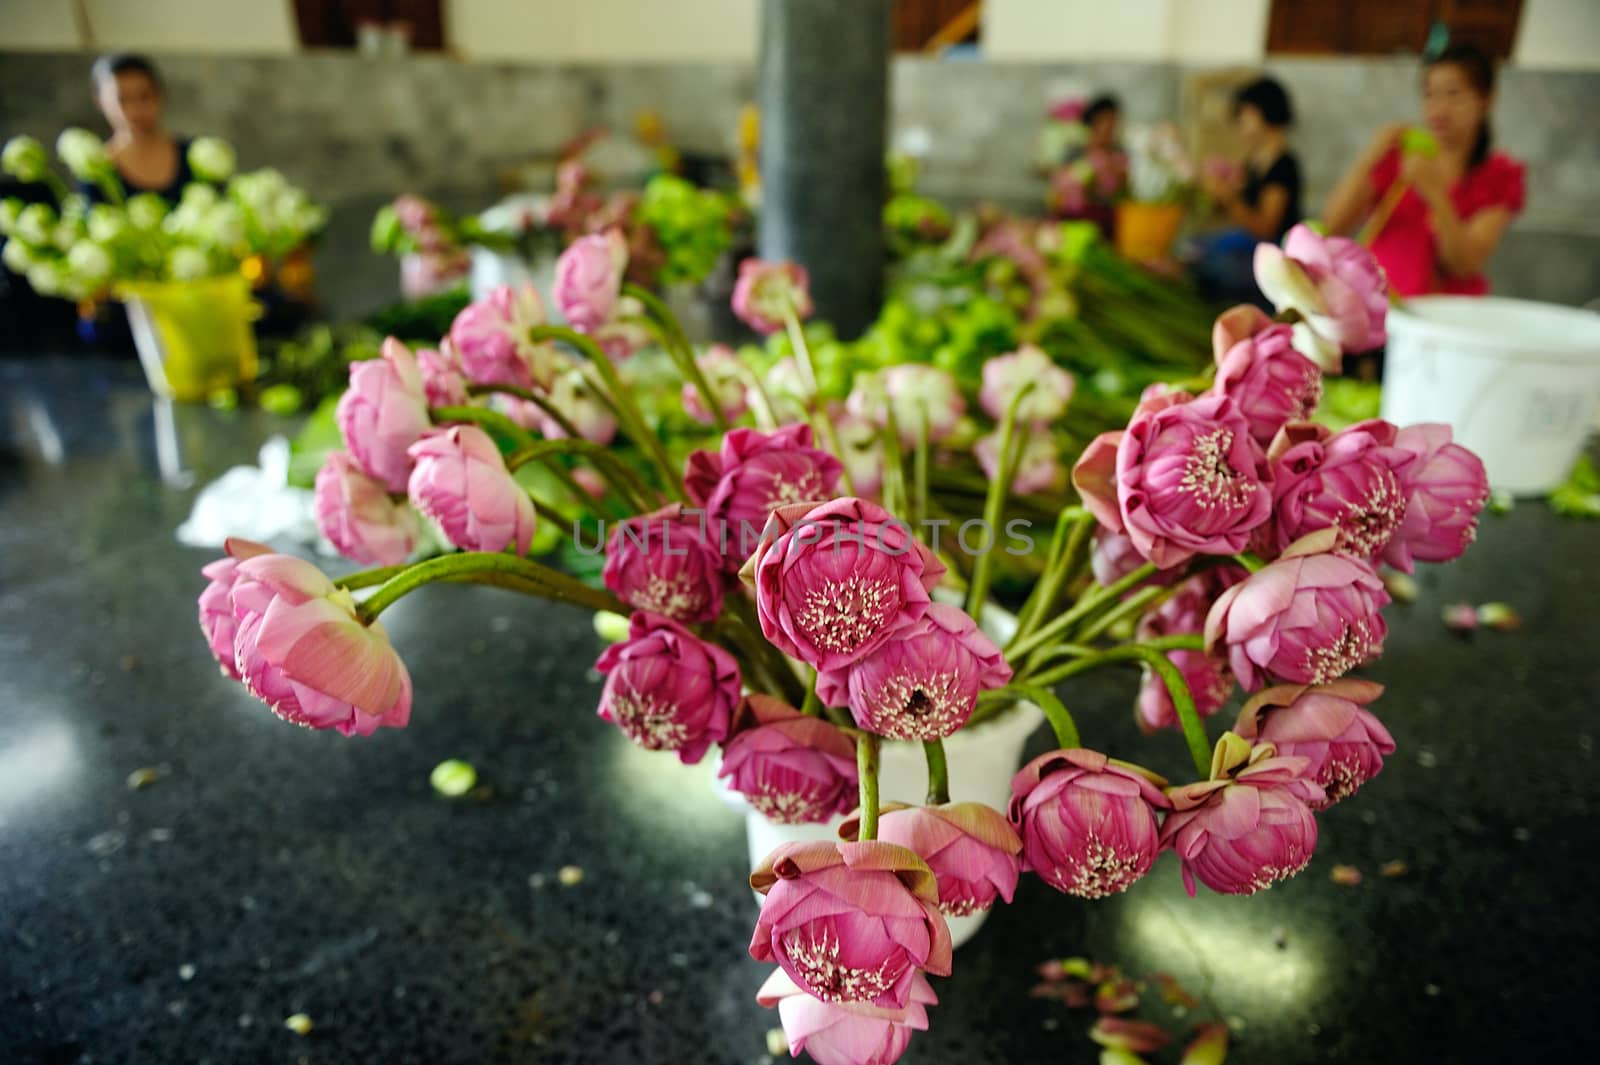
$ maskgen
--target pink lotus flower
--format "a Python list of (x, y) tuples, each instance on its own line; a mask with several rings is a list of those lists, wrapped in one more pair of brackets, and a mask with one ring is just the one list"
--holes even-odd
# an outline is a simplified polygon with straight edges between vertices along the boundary
[(1282, 557), (1223, 593), (1207, 616), (1205, 630), (1206, 650), (1214, 655), (1225, 648), (1234, 673), (1246, 690), (1255, 691), (1272, 679), (1288, 683), (1325, 684), (1377, 656), (1387, 631), (1381, 610), (1390, 600), (1379, 577), (1367, 562), (1327, 552), (1336, 535), (1329, 529), (1294, 544)]
[(235, 649), (237, 671), (249, 691), (285, 720), (315, 728), (332, 728), (344, 735), (370, 735), (380, 727), (403, 727), (408, 723), (413, 691), (408, 673), (379, 622), (364, 624), (357, 615), (353, 598), (308, 562), (280, 554), (263, 554), (239, 562), (231, 595), (237, 626)]
[(1483, 463), (1474, 453), (1453, 441), (1449, 425), (1430, 423), (1405, 427), (1395, 436), (1394, 445), (1413, 456), (1413, 460), (1401, 473), (1407, 498), (1404, 520), (1389, 541), (1383, 556), (1387, 563), (1409, 574), (1414, 568), (1414, 561), (1443, 562), (1459, 557), (1475, 538), (1478, 518), (1490, 495)]
[(645, 749), (675, 751), (683, 764), (698, 764), (712, 743), (720, 743), (728, 735), (733, 709), (739, 700), (741, 680), (737, 661), (722, 648), (701, 640), (672, 620), (642, 612), (632, 614), (628, 638), (607, 648), (594, 667), (607, 677), (597, 714), (617, 726), (628, 738)]
[(435, 208), (429, 201), (415, 194), (402, 194), (393, 201), (392, 206), (396, 218), (404, 230), (414, 235), (434, 224)]
[(1224, 313), (1215, 324), (1214, 343), (1217, 372), (1211, 393), (1232, 397), (1249, 424), (1252, 437), (1266, 449), (1284, 424), (1309, 418), (1322, 396), (1322, 375), (1319, 366), (1293, 348), (1293, 332), (1288, 326), (1272, 324), (1256, 307), (1244, 305)]
[(627, 241), (618, 229), (610, 229), (605, 232), (582, 237), (570, 244), (557, 260), (552, 295), (553, 301), (574, 330), (591, 334), (612, 318), (617, 306), (628, 261)]
[(641, 303), (633, 297), (624, 296), (617, 303), (613, 317), (595, 330), (591, 335), (609, 359), (614, 362), (624, 361), (650, 344), (653, 336), (641, 320), (645, 312)]
[(937, 998), (926, 977), (919, 972), (912, 976), (908, 1006), (894, 1011), (860, 1003), (827, 1003), (802, 990), (781, 968), (774, 971), (758, 991), (757, 1002), (769, 1008), (777, 1006), (792, 1058), (806, 1051), (817, 1065), (893, 1065), (904, 1052), (914, 1031), (928, 1030), (927, 1006), (937, 1004)]
[(1315, 339), (1317, 360), (1328, 372), (1338, 372), (1338, 355), (1360, 353), (1381, 346), (1386, 340), (1385, 322), (1388, 305), (1387, 279), (1371, 252), (1345, 237), (1322, 237), (1303, 223), (1290, 229), (1281, 248), (1265, 243), (1256, 246), (1254, 262), (1255, 281), (1265, 296), (1280, 311), (1291, 309), (1299, 313)]
[[(615, 417), (597, 394), (591, 383), (580, 369), (572, 367), (555, 378), (547, 397), (549, 403), (567, 419), (585, 440), (605, 446), (615, 438), (617, 423)], [(539, 409), (536, 427), (546, 439), (563, 439), (568, 434), (553, 417)]]
[(459, 360), (449, 339), (445, 338), (438, 349), (423, 348), (417, 351), (416, 356), (423, 384), (426, 403), (431, 408), (465, 405), (468, 401), (467, 382), (461, 371)]
[(731, 737), (725, 742), (718, 774), (756, 810), (769, 820), (783, 824), (820, 823), (856, 807), (858, 779), (854, 741), (829, 722), (805, 715), (770, 695), (749, 694), (735, 714)]
[(414, 547), (418, 533), (416, 514), (405, 501), (392, 499), (383, 484), (362, 472), (345, 452), (330, 452), (315, 479), (314, 506), (318, 529), (345, 557), (366, 565), (394, 565), (405, 561)]
[[(1002, 813), (980, 803), (968, 802), (936, 806), (912, 807), (891, 803), (882, 806), (877, 836), (880, 841), (902, 846), (921, 856), (935, 874), (940, 910), (947, 916), (966, 916), (991, 909), (998, 897), (1010, 904), (1021, 870), (1022, 842)], [(840, 832), (844, 838), (854, 838), (859, 830), (859, 820), (854, 818), (841, 825)]]
[[(964, 724), (975, 709), (978, 692), (1005, 686), (1013, 672), (996, 646), (963, 610), (946, 604), (930, 604), (918, 617), (898, 623), (890, 639), (848, 664), (819, 671), (816, 691), (827, 706), (848, 705), (859, 727), (885, 737), (904, 740), (931, 740), (950, 736)], [(828, 598), (832, 610), (840, 610), (837, 598)], [(855, 632), (851, 627), (841, 626), (838, 632)]]
[(1312, 810), (1321, 810), (1351, 795), (1382, 769), (1384, 756), (1394, 752), (1395, 742), (1379, 720), (1366, 708), (1384, 692), (1381, 685), (1345, 677), (1320, 687), (1280, 686), (1262, 690), (1244, 705), (1235, 728), (1236, 735), (1252, 743), (1271, 743), (1280, 755), (1307, 758), (1304, 775), (1322, 788), (1326, 797), (1307, 801)]
[[(1209, 569), (1187, 580), (1172, 597), (1142, 617), (1137, 628), (1137, 638), (1142, 641), (1170, 635), (1203, 633), (1207, 613), (1223, 591), (1245, 578), (1247, 572), (1240, 566), (1222, 566)], [(1202, 718), (1212, 715), (1224, 705), (1233, 692), (1234, 679), (1226, 658), (1199, 651), (1176, 650), (1166, 652), (1168, 658), (1180, 671), (1195, 702), (1197, 712)], [(1167, 727), (1179, 727), (1176, 712), (1165, 684), (1146, 667), (1136, 705), (1136, 713), (1141, 729), (1148, 732)]]
[[(718, 405), (729, 421), (737, 420), (748, 408), (742, 362), (736, 352), (726, 345), (718, 344), (710, 347), (696, 362)], [(713, 424), (712, 413), (706, 406), (697, 388), (685, 381), (681, 395), (686, 414), (701, 424)]]
[[(820, 504), (795, 504), (774, 510), (756, 548), (741, 570), (741, 578), (755, 587), (756, 605), (763, 634), (782, 651), (823, 671), (837, 670), (859, 662), (884, 645), (901, 625), (920, 619), (930, 608), (930, 592), (946, 571), (931, 550), (914, 539), (909, 528), (878, 505), (851, 496)], [(892, 661), (888, 659), (862, 682), (861, 694), (879, 696), (878, 684), (888, 682)], [(941, 704), (940, 722), (960, 710), (955, 695)], [(873, 718), (880, 711), (892, 719), (894, 712), (888, 705), (875, 702), (862, 713)], [(922, 668), (934, 671), (938, 664), (929, 659)]]
[[(1059, 450), (1051, 432), (1045, 428), (1022, 429), (1026, 434), (1016, 469), (1009, 488), (1014, 494), (1023, 495), (1054, 491), (1061, 486), (1066, 472), (1059, 459)], [(992, 480), (1000, 476), (999, 461), (1000, 429), (979, 438), (974, 444), (973, 451), (986, 477)]]
[(707, 538), (702, 514), (684, 514), (681, 504), (673, 504), (649, 514), (633, 517), (615, 525), (607, 546), (603, 575), (605, 586), (630, 605), (686, 624), (713, 620), (721, 613), (723, 598), (722, 558)]
[(917, 970), (948, 976), (951, 970), (951, 942), (946, 922), (938, 910), (935, 876), (921, 857), (903, 847), (878, 841), (836, 843), (792, 843), (778, 846), (750, 876), (751, 885), (765, 896), (749, 950), (755, 961), (776, 961), (798, 986), (823, 1003), (863, 1003), (897, 1011), (910, 1005)]
[(997, 423), (1002, 420), (1021, 389), (1030, 383), (1033, 387), (1020, 402), (1017, 412), (1019, 424), (1027, 425), (1051, 422), (1064, 413), (1073, 393), (1075, 382), (1071, 374), (1058, 366), (1038, 347), (1028, 343), (1015, 352), (986, 360), (982, 370), (982, 387), (979, 394), (980, 405)]
[(883, 390), (892, 409), (902, 446), (910, 449), (917, 445), (921, 425), (926, 422), (929, 442), (939, 443), (951, 435), (965, 410), (965, 402), (955, 378), (947, 371), (926, 364), (908, 363), (893, 366), (883, 372), (882, 379)]
[(1192, 399), (1178, 392), (1147, 395), (1124, 431), (1104, 433), (1091, 442), (1073, 470), (1073, 481), (1091, 512), (1108, 529), (1127, 532), (1142, 556), (1164, 569), (1179, 565), (1197, 554), (1234, 554), (1246, 548), (1252, 532), (1272, 516), (1270, 473), (1265, 455), (1251, 436), (1248, 421), (1229, 397), (1210, 395)]
[(1023, 840), (1023, 870), (1034, 872), (1058, 891), (1084, 898), (1101, 898), (1124, 891), (1149, 871), (1159, 852), (1156, 813), (1170, 805), (1160, 789), (1164, 781), (1140, 768), (1083, 748), (1052, 751), (1025, 764), (1013, 778), (1009, 817)]
[(383, 342), (381, 360), (363, 360), (350, 365), (350, 385), (337, 404), (335, 416), (352, 459), (365, 472), (384, 484), (390, 492), (403, 492), (413, 463), (407, 449), (431, 428), (421, 374), (414, 356), (404, 344), (391, 337)]
[(1368, 561), (1377, 558), (1401, 524), (1407, 510), (1403, 479), (1413, 455), (1395, 446), (1396, 427), (1379, 419), (1361, 422), (1336, 433), (1310, 422), (1286, 425), (1268, 453), (1273, 466), (1274, 512), (1270, 535), (1270, 553), (1277, 553), (1307, 534), (1323, 529), (1334, 529), (1337, 535), (1333, 549)]
[[(1131, 537), (1124, 531), (1113, 531), (1101, 526), (1095, 531), (1091, 556), (1091, 568), (1095, 581), (1103, 587), (1107, 587), (1144, 566), (1147, 560), (1140, 554)], [(1158, 572), (1137, 587), (1170, 585), (1179, 575), (1177, 568)]]
[(708, 528), (730, 570), (737, 570), (753, 549), (772, 511), (780, 506), (832, 497), (843, 468), (837, 457), (813, 447), (811, 426), (799, 423), (767, 433), (736, 427), (724, 436), (719, 453), (701, 450), (691, 453), (686, 463), (685, 488), (692, 502), (705, 510)]
[(1049, 113), (1052, 119), (1066, 123), (1073, 123), (1081, 121), (1086, 108), (1085, 102), (1078, 98), (1069, 98), (1060, 101), (1053, 105)]
[(1196, 878), (1218, 893), (1251, 895), (1299, 872), (1309, 863), (1317, 842), (1317, 826), (1308, 803), (1322, 801), (1322, 788), (1305, 777), (1306, 758), (1278, 756), (1272, 744), (1252, 745), (1230, 732), (1216, 746), (1210, 780), (1167, 789), (1173, 807), (1162, 826), (1161, 846), (1175, 850), (1182, 862), (1183, 881), (1189, 894), (1194, 896)]
[(813, 311), (808, 274), (804, 267), (792, 262), (748, 258), (741, 262), (732, 298), (732, 307), (736, 315), (758, 333), (771, 334), (785, 329), (787, 316), (792, 313), (800, 320), (808, 318)]
[(482, 300), (470, 304), (459, 313), (452, 324), (449, 338), (457, 353), (466, 376), (477, 384), (502, 384), (531, 389), (547, 389), (556, 369), (555, 353), (551, 345), (531, 342), (529, 332), (533, 327), (546, 324), (545, 308), (537, 290), (529, 283), (516, 289), (501, 285)]
[(510, 474), (496, 445), (479, 427), (460, 424), (425, 437), (410, 449), (416, 463), (409, 482), (409, 497), (416, 508), (438, 524), (449, 542), (463, 549), (496, 552), (509, 549), (520, 555), (527, 553), (535, 528), (536, 514), (528, 493)]
[(200, 572), (209, 580), (198, 599), (199, 624), (211, 652), (223, 674), (236, 680), (240, 679), (236, 659), (235, 647), (237, 623), (231, 598), (233, 587), (238, 578), (238, 563), (246, 559), (273, 553), (271, 548), (256, 542), (231, 537), (224, 544), (225, 556), (206, 565)]

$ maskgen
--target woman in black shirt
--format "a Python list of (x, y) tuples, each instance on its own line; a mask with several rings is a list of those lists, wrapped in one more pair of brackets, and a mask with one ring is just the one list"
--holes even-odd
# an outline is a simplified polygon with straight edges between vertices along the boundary
[(1229, 220), (1259, 240), (1277, 242), (1301, 217), (1302, 182), (1299, 164), (1288, 143), (1288, 131), (1293, 118), (1289, 96), (1281, 84), (1271, 77), (1262, 77), (1239, 90), (1234, 99), (1234, 125), (1246, 150), (1241, 183), (1214, 179), (1208, 191)]
[[(163, 128), (164, 89), (159, 73), (149, 60), (137, 55), (109, 55), (96, 60), (92, 70), (96, 101), (113, 132), (105, 145), (128, 195), (150, 191), (175, 204), (193, 177), (187, 158), (189, 140), (174, 137)], [(89, 184), (80, 190), (94, 199), (102, 199), (99, 188)]]

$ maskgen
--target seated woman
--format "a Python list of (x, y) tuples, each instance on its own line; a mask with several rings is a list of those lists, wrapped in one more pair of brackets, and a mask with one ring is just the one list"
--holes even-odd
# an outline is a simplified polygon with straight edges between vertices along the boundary
[(1423, 73), (1423, 114), (1437, 151), (1404, 150), (1405, 123), (1381, 128), (1332, 193), (1324, 218), (1330, 233), (1353, 232), (1364, 219), (1363, 232), (1396, 293), (1406, 297), (1432, 293), (1482, 295), (1490, 291), (1484, 269), (1505, 232), (1525, 203), (1524, 166), (1503, 152), (1492, 151), (1489, 117), (1493, 102), (1494, 70), (1489, 58), (1471, 45), (1453, 45), (1428, 61)]
[(1084, 129), (1084, 141), (1070, 148), (1063, 163), (1050, 174), (1049, 203), (1053, 217), (1093, 221), (1109, 239), (1114, 227), (1114, 205), (1125, 189), (1129, 167), (1128, 158), (1120, 143), (1121, 114), (1119, 101), (1113, 95), (1103, 94), (1090, 101), (1079, 119)]
[[(109, 55), (98, 58), (91, 69), (95, 98), (113, 133), (105, 144), (128, 194), (150, 192), (176, 203), (183, 187), (194, 179), (187, 160), (188, 140), (175, 138), (163, 128), (164, 86), (152, 61), (138, 55)], [(91, 185), (80, 189), (92, 199), (102, 198), (99, 189)]]
[(1244, 159), (1237, 173), (1209, 173), (1204, 177), (1205, 191), (1226, 219), (1227, 227), (1200, 239), (1191, 255), (1194, 271), (1203, 291), (1215, 299), (1261, 302), (1250, 271), (1254, 247), (1260, 241), (1276, 242), (1301, 219), (1302, 179), (1299, 163), (1289, 145), (1288, 132), (1294, 119), (1289, 92), (1275, 79), (1263, 76), (1240, 88), (1234, 96), (1233, 119), (1236, 132), (1244, 148)]

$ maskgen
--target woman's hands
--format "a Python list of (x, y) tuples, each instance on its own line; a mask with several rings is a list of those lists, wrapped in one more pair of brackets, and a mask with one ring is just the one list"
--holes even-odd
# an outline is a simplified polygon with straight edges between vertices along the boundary
[(1432, 205), (1447, 197), (1451, 180), (1439, 156), (1429, 156), (1411, 151), (1402, 157), (1400, 176), (1402, 181), (1412, 186), (1426, 203)]

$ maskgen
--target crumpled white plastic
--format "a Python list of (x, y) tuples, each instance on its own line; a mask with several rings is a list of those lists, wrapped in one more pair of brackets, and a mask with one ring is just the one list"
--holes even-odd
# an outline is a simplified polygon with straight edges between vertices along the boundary
[(239, 537), (260, 542), (288, 539), (307, 545), (319, 545), (321, 539), (315, 523), (311, 491), (286, 484), (291, 444), (281, 435), (270, 438), (260, 447), (257, 466), (235, 466), (199, 492), (188, 519), (175, 531), (179, 542), (189, 546), (221, 548), (227, 537)]

